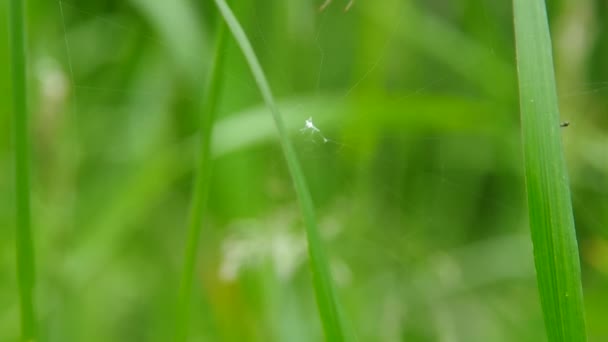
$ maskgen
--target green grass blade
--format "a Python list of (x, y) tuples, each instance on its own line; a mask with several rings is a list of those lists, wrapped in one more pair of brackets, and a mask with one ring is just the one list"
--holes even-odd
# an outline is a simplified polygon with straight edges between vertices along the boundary
[(579, 259), (568, 180), (562, 148), (555, 80), (552, 57), (552, 49), (544, 0), (514, 0), (514, 12), (522, 126), (522, 132), (530, 224), (540, 297), (549, 341), (586, 341), (586, 335)]
[(179, 293), (176, 320), (176, 341), (185, 341), (188, 335), (189, 305), (191, 298), (192, 284), (200, 235), (203, 224), (203, 215), (205, 210), (209, 192), (211, 173), (211, 134), (217, 110), (217, 106), (221, 85), (226, 42), (225, 26), (222, 22), (219, 26), (216, 49), (202, 109), (201, 126), (199, 132), (199, 140), (198, 163), (191, 203), (188, 231)]
[(22, 0), (11, 0), (9, 16), (10, 28), (11, 64), (14, 108), (15, 166), (16, 204), (16, 234), (17, 266), (21, 315), (21, 334), (24, 341), (34, 340), (36, 327), (35, 318), (33, 293), (34, 287), (34, 251), (31, 230), (30, 197), (30, 163), (28, 123), (25, 40), (24, 15), (24, 5)]
[(330, 341), (345, 341), (345, 336), (328, 264), (328, 260), (325, 254), (317, 227), (313, 202), (297, 157), (290, 140), (283, 119), (275, 102), (268, 82), (254, 51), (245, 33), (234, 14), (224, 0), (214, 0), (225, 21), (241, 50), (253, 74), (256, 83), (266, 104), (269, 108), (272, 114), (286, 160), (302, 210), (306, 229), (311, 267), (315, 292), (326, 339)]

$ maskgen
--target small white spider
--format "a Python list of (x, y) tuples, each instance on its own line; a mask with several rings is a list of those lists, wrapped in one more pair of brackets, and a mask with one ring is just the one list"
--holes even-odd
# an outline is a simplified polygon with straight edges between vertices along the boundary
[(312, 117), (309, 117), (309, 118), (305, 120), (305, 126), (299, 131), (303, 132), (310, 131), (311, 135), (315, 133), (319, 134), (323, 139), (324, 143), (326, 143), (329, 141), (314, 124), (312, 120)]
[(319, 132), (320, 134), (320, 131), (314, 124), (312, 120), (312, 117), (309, 117), (309, 118), (305, 120), (305, 127), (300, 130), (303, 131), (310, 130), (313, 132)]
[[(325, 2), (320, 6), (319, 10), (321, 11), (325, 10), (325, 8), (333, 1), (331, 0), (325, 0)], [(354, 2), (354, 0), (350, 0), (346, 6), (344, 10), (345, 12), (349, 10), (352, 6)]]

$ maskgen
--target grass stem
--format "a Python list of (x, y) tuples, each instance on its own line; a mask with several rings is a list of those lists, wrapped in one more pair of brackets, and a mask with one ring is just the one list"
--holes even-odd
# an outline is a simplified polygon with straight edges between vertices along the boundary
[(212, 130), (216, 115), (218, 100), (222, 83), (222, 77), (226, 40), (225, 25), (220, 23), (217, 36), (215, 53), (203, 101), (199, 134), (198, 163), (195, 176), (194, 187), (192, 195), (184, 260), (178, 298), (176, 321), (176, 341), (186, 341), (188, 335), (189, 315), (193, 278), (201, 232), (204, 224), (204, 214), (207, 204), (210, 185), (211, 171), (211, 140)]
[(266, 77), (254, 51), (244, 31), (232, 11), (224, 0), (215, 0), (216, 5), (242, 52), (248, 64), (265, 103), (270, 110), (277, 128), (281, 145), (302, 211), (307, 235), (310, 262), (313, 278), (313, 283), (322, 324), (325, 332), (325, 336), (328, 341), (344, 341), (345, 337), (338, 304), (329, 269), (329, 263), (319, 233), (316, 222), (314, 206), (306, 181), (279, 110), (276, 104)]
[(34, 282), (35, 274), (34, 251), (31, 229), (30, 190), (30, 155), (28, 113), (27, 103), (26, 56), (24, 13), (24, 4), (22, 0), (10, 0), (9, 20), (10, 30), (11, 63), (14, 115), (13, 119), (14, 135), (15, 161), (16, 207), (16, 233), (17, 271), (21, 316), (21, 336), (23, 341), (35, 341), (36, 331), (34, 304)]
[(514, 13), (521, 110), (522, 134), (530, 226), (534, 251), (535, 264), (542, 308), (549, 341), (586, 341), (585, 322), (579, 258), (569, 186), (561, 138), (561, 132), (549, 28), (544, 0), (514, 0)]

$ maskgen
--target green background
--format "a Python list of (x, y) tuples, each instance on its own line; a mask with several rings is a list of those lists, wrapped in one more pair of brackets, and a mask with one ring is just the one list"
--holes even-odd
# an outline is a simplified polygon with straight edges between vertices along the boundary
[[(309, 183), (349, 330), (362, 341), (537, 341), (545, 339), (527, 222), (520, 137), (511, 5), (510, 1), (471, 0), (441, 1), (356, 0), (351, 11), (343, 12), (346, 1), (335, 0), (324, 12), (319, 12), (320, 1), (251, 0), (231, 2), (268, 75)], [(27, 1), (29, 76), (33, 165), (32, 205), (37, 277), (36, 297), (41, 341), (168, 341), (172, 336), (192, 182), (200, 103), (210, 62), (218, 15), (211, 1), (36, 1)], [(202, 232), (190, 331), (191, 341), (313, 341), (323, 339), (307, 262), (304, 232), (295, 196), (273, 125), (238, 48), (230, 38), (217, 121), (213, 138), (214, 166), (207, 225)], [(608, 291), (608, 149), (608, 24), (606, 3), (597, 1), (548, 2), (562, 120), (572, 124), (562, 131), (571, 184), (583, 275), (586, 314), (590, 342), (608, 339)], [(7, 11), (5, 2), (0, 5), (0, 66), (0, 239), (0, 341), (14, 341), (19, 335), (14, 239), (14, 197)], [(300, 130), (309, 116), (322, 133)]]

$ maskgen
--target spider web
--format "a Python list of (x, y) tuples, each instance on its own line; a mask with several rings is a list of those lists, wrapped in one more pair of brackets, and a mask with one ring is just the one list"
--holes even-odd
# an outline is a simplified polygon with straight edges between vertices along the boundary
[[(302, 130), (292, 136), (319, 209), (321, 222), (336, 220), (342, 222), (338, 237), (345, 246), (341, 247), (333, 240), (328, 243), (336, 253), (352, 263), (362, 263), (367, 270), (376, 268), (394, 272), (393, 281), (409, 275), (408, 267), (425, 254), (415, 249), (422, 244), (442, 256), (450, 248), (471, 240), (466, 234), (485, 237), (514, 233), (508, 226), (518, 224), (504, 217), (522, 217), (523, 193), (509, 189), (494, 178), (499, 176), (492, 165), (500, 164), (501, 153), (512, 159), (518, 143), (497, 141), (476, 131), (460, 135), (457, 130), (423, 126), (418, 120), (411, 126), (400, 121), (395, 128), (374, 125), (374, 120), (363, 121), (362, 128), (349, 129), (350, 114), (338, 115), (336, 120), (325, 120), (313, 112), (306, 113), (295, 127)], [(295, 58), (285, 51), (277, 50), (273, 23), (264, 22), (260, 8), (251, 3), (241, 13), (252, 13), (250, 37), (270, 78), (273, 88), (279, 100), (332, 94), (333, 103), (366, 107), (362, 116), (375, 117), (374, 106), (364, 103), (366, 97), (384, 87), (396, 96), (380, 96), (395, 107), (413, 105), (451, 90), (450, 85), (460, 76), (444, 67), (427, 77), (418, 75), (413, 85), (400, 79), (393, 84), (382, 81), (391, 77), (398, 63), (400, 47), (403, 42), (398, 33), (407, 23), (396, 1), (385, 6), (391, 14), (386, 16), (387, 26), (374, 33), (378, 40), (364, 56), (359, 56), (355, 40), (366, 32), (351, 32), (356, 20), (366, 20), (368, 7), (360, 0), (345, 14), (337, 1), (319, 14), (308, 2), (299, 7), (310, 6), (307, 16), (309, 24), (298, 22), (304, 28), (304, 59)], [(157, 34), (141, 28), (125, 26), (120, 16), (110, 11), (108, 16), (102, 16), (70, 1), (57, 1), (62, 28), (63, 47), (55, 47), (57, 51), (65, 50), (65, 76), (70, 89), (69, 100), (71, 115), (76, 118), (94, 116), (95, 112), (81, 103), (102, 103), (109, 100), (128, 117), (137, 106), (129, 106), (130, 101), (151, 110), (147, 124), (138, 121), (142, 116), (126, 121), (130, 128), (119, 140), (148, 128), (161, 130), (175, 98), (193, 107), (199, 99), (184, 96), (175, 91), (163, 96), (163, 83), (168, 77), (143, 77), (142, 86), (117, 87), (100, 75), (84, 70), (87, 46), (81, 37), (91, 31), (77, 19), (85, 15), (99, 27), (111, 31), (114, 42), (104, 44), (120, 53), (123, 42), (139, 31), (145, 42), (156, 46), (155, 55), (172, 48), (170, 42), (159, 40)], [(226, 88), (247, 98), (244, 103), (227, 104), (223, 115), (260, 103), (257, 91), (246, 69), (226, 71)], [(608, 91), (608, 82), (599, 82), (563, 92), (563, 101), (574, 101), (580, 96)], [(486, 228), (492, 221), (492, 215), (502, 216), (504, 225), (485, 232), (461, 228), (468, 221)], [(299, 63), (312, 65), (307, 87), (299, 90), (297, 68)], [(279, 179), (280, 188), (290, 188), (282, 160), (275, 160), (269, 168), (282, 170), (272, 174)], [(124, 65), (124, 55), (106, 63), (102, 71), (113, 74)], [(349, 249), (373, 249), (378, 256), (363, 260), (349, 254)], [(566, 113), (574, 128), (587, 122), (583, 116)], [(149, 152), (150, 145), (132, 140), (133, 150)], [(439, 275), (452, 280), (458, 268), (447, 262), (449, 270)], [(114, 148), (97, 153), (114, 156), (125, 147), (116, 143)], [(304, 100), (290, 108), (297, 112), (306, 112), (309, 104)], [(443, 234), (443, 245), (433, 247), (430, 237)], [(472, 149), (479, 159), (462, 156), (462, 150)], [(488, 50), (495, 56), (497, 42), (490, 40)], [(335, 46), (335, 36), (345, 36), (344, 45)], [(389, 233), (384, 236), (376, 234), (378, 224)], [(344, 49), (353, 56), (352, 60), (342, 61)], [(437, 321), (453, 323), (453, 318), (441, 317)], [(507, 177), (521, 174), (521, 170), (515, 169)], [(411, 247), (411, 252), (398, 251), (404, 246)], [(390, 296), (397, 296), (398, 291), (391, 289)], [(109, 56), (114, 51), (102, 51)], [(456, 228), (450, 229), (450, 219)], [(347, 223), (357, 228), (347, 229)], [(168, 86), (179, 88), (179, 83)], [(109, 133), (101, 132), (95, 138)]]
[[(73, 61), (75, 49), (80, 49), (70, 39), (74, 35), (65, 14), (71, 12), (71, 20), (83, 15), (99, 19), (101, 27), (110, 28), (125, 35), (134, 29), (124, 25), (119, 19), (101, 16), (89, 11), (74, 3), (66, 1), (57, 1), (62, 24), (69, 82), (72, 88), (72, 105), (76, 116), (83, 114), (84, 109), (78, 106), (80, 96), (87, 94), (121, 93), (125, 95), (140, 94), (144, 99), (153, 100), (155, 91), (142, 90), (134, 91), (130, 88), (107, 87), (103, 85), (84, 83), (78, 69)], [(384, 75), (392, 53), (394, 45), (401, 44), (394, 36), (400, 25), (405, 25), (397, 9), (387, 19), (389, 28), (382, 35), (381, 48), (364, 60), (360, 72), (355, 72), (338, 92), (339, 101), (348, 102), (362, 95), (357, 92), (371, 76)], [(354, 148), (347, 139), (340, 136), (339, 129), (326, 129), (320, 124), (315, 131), (293, 136), (305, 165), (324, 165), (329, 159), (348, 158)], [(326, 27), (327, 23), (336, 20), (348, 21), (349, 17), (365, 15), (355, 11), (346, 13), (330, 7), (323, 13), (314, 13), (315, 26), (311, 33), (316, 56), (318, 70), (314, 87), (306, 92), (321, 94), (332, 85), (325, 84), (324, 77), (329, 78), (336, 71), (329, 69), (336, 64), (334, 55), (337, 48), (328, 46), (323, 39), (332, 34)], [(430, 133), (430, 137), (423, 135), (388, 137), (387, 140), (393, 139), (409, 141), (407, 145), (419, 144), (437, 150), (437, 160), (428, 172), (433, 174), (432, 196), (431, 203), (442, 196), (445, 186), (454, 186), (465, 192), (469, 191), (467, 185), (460, 182), (454, 170), (454, 161), (448, 162), (441, 152), (442, 147), (462, 139), (456, 136), (446, 136)], [(254, 13), (254, 32), (251, 38), (259, 41), (258, 48), (267, 57), (265, 65), (272, 65), (273, 60), (278, 60), (282, 57), (270, 47), (266, 37), (272, 35), (263, 25), (257, 14), (259, 10), (253, 6), (249, 9)], [(432, 78), (410, 91), (403, 92), (398, 96), (401, 100), (432, 93), (436, 87), (454, 76), (446, 75)], [(273, 78), (273, 85), (278, 93), (284, 92), (288, 94), (295, 92), (290, 80), (289, 69), (277, 68), (278, 77)], [(238, 73), (230, 73), (226, 76), (232, 81), (231, 86), (238, 84), (242, 91), (255, 93), (255, 88), (249, 78)], [(588, 85), (586, 90), (566, 92), (566, 98), (592, 93), (603, 92), (608, 88), (605, 83)], [(145, 39), (165, 48), (170, 48), (168, 43), (158, 40), (155, 34), (145, 32)], [(376, 162), (379, 169), (388, 169), (396, 167), (395, 162), (386, 158)], [(390, 192), (390, 196), (400, 199), (400, 190)], [(435, 219), (430, 216), (426, 218), (431, 222)], [(197, 101), (188, 97), (187, 101)], [(305, 122), (301, 122), (301, 127), (305, 127)], [(347, 27), (341, 33), (349, 31)], [(405, 169), (417, 167), (413, 165)], [(313, 120), (315, 116), (311, 113)]]

